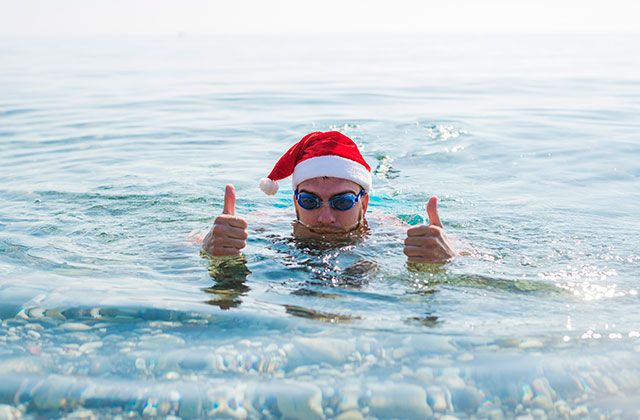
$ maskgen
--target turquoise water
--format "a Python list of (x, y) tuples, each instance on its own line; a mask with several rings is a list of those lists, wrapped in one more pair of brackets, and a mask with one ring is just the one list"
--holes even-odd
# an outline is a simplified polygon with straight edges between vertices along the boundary
[[(638, 36), (483, 36), (470, 37), (315, 37), (0, 39), (0, 412), (31, 417), (152, 416), (262, 418), (326, 418), (529, 417), (637, 417), (640, 409), (640, 318), (638, 312), (640, 169), (640, 40)], [(292, 237), (291, 184), (283, 182), (277, 197), (265, 197), (256, 187), (283, 151), (307, 132), (339, 129), (357, 141), (375, 173), (366, 237), (338, 243), (310, 243)], [(433, 194), (440, 196), (440, 216), (455, 245), (469, 254), (448, 264), (415, 270), (408, 267), (401, 247), (408, 224), (424, 220), (426, 199)], [(248, 219), (250, 237), (243, 258), (219, 261), (200, 254), (198, 241), (221, 211), (225, 183), (236, 185), (239, 213)]]

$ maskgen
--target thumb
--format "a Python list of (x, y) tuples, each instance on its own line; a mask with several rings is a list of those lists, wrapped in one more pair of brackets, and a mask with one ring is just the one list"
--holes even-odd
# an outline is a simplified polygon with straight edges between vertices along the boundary
[(435, 225), (433, 226), (443, 227), (441, 221), (439, 217), (437, 207), (438, 199), (436, 195), (431, 196), (426, 206), (429, 221), (429, 225)]
[(225, 189), (224, 204), (223, 214), (235, 215), (236, 194), (234, 186), (232, 184), (228, 184)]

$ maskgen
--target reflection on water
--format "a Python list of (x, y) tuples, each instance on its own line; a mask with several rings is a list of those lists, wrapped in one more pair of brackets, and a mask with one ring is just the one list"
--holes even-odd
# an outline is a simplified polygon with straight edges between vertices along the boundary
[(357, 319), (361, 319), (360, 317), (347, 315), (343, 315), (319, 311), (298, 306), (290, 305), (284, 305), (286, 312), (291, 315), (304, 318), (333, 323), (340, 323), (349, 322)]
[(205, 292), (217, 296), (213, 299), (209, 299), (206, 303), (218, 306), (224, 310), (239, 306), (242, 302), (241, 297), (249, 292), (250, 288), (246, 283), (248, 277), (251, 273), (246, 264), (246, 259), (243, 255), (230, 257), (209, 257), (202, 250), (202, 255), (207, 257), (209, 261), (208, 273), (214, 282), (213, 286), (204, 289)]
[(489, 276), (474, 274), (454, 274), (449, 272), (441, 265), (423, 265), (420, 267), (410, 267), (411, 271), (415, 274), (411, 278), (410, 285), (418, 291), (422, 291), (425, 289), (436, 289), (440, 286), (466, 287), (487, 290), (491, 289), (525, 294), (538, 293), (548, 296), (556, 294), (562, 294), (564, 289), (553, 284), (525, 279), (507, 279), (496, 276)]
[(428, 314), (422, 317), (411, 317), (407, 319), (407, 322), (411, 323), (415, 323), (423, 326), (430, 327), (434, 327), (438, 325), (438, 318), (437, 316)]

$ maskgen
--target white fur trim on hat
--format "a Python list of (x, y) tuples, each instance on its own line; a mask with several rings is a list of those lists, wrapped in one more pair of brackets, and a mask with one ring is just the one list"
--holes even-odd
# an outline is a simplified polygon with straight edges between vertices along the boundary
[(358, 184), (363, 187), (366, 192), (369, 192), (372, 181), (371, 173), (362, 165), (352, 160), (337, 156), (332, 155), (328, 156), (321, 156), (307, 159), (297, 164), (292, 175), (292, 183), (294, 191), (299, 184), (306, 180), (318, 177), (335, 177), (349, 180)]

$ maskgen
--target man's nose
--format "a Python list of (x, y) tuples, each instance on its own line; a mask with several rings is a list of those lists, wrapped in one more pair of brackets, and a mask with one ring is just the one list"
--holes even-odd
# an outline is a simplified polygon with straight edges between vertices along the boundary
[(331, 224), (335, 223), (336, 220), (332, 210), (329, 206), (325, 204), (320, 208), (318, 218), (318, 222), (324, 224)]

